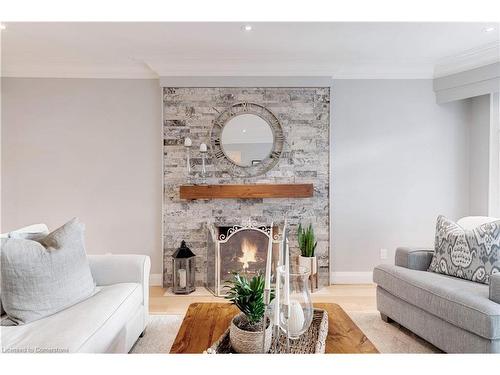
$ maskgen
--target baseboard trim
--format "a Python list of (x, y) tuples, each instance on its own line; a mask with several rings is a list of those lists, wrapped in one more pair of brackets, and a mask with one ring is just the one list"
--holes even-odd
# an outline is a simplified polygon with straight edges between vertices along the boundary
[(332, 284), (373, 284), (373, 272), (333, 272), (331, 276), (331, 280)]
[(150, 274), (150, 286), (162, 286), (162, 274)]
[[(332, 284), (372, 284), (373, 282), (372, 278), (373, 274), (372, 272), (332, 272), (331, 278)], [(162, 286), (162, 274), (150, 274), (150, 286)]]

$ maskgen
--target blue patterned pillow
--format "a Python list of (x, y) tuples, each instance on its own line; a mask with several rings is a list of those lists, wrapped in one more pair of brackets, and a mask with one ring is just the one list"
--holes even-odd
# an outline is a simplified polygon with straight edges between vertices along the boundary
[(435, 252), (430, 266), (429, 271), (457, 277), (477, 282), (488, 284), (491, 275), (500, 272), (500, 220), (483, 224), (471, 230), (462, 228), (461, 226), (443, 216), (439, 216), (437, 220), (435, 240)]

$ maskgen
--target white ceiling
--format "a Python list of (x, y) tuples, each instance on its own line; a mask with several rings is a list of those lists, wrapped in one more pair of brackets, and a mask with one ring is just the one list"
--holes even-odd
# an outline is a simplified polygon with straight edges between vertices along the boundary
[[(184, 75), (327, 75), (336, 78), (427, 78), (449, 74), (494, 62), (500, 60), (500, 24), (496, 23), (303, 23), (250, 23), (254, 29), (249, 32), (242, 31), (242, 23), (8, 23), (1, 33), (2, 76), (151, 78), (161, 76)], [(487, 33), (484, 28), (495, 26), (495, 31)]]

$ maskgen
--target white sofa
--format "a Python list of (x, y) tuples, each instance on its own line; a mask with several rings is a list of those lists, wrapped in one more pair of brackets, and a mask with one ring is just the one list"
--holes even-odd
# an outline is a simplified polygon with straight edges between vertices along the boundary
[(36, 353), (59, 352), (108, 353), (128, 353), (148, 324), (149, 314), (149, 289), (150, 257), (141, 255), (90, 255), (89, 258), (92, 274), (97, 286), (96, 293), (91, 297), (71, 307), (53, 315), (21, 326), (0, 326), (0, 345), (2, 353), (17, 352)]

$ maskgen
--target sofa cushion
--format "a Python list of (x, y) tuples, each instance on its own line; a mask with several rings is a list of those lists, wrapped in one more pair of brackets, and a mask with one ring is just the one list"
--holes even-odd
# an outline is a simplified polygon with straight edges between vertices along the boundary
[(430, 313), (450, 323), (488, 339), (500, 339), (500, 304), (494, 302), (489, 299), (489, 286), (478, 283), (425, 271), (419, 271), (391, 265), (380, 265), (375, 268), (373, 276), (375, 282), (382, 288), (393, 295)]
[[(18, 238), (35, 240), (40, 239), (44, 237), (50, 233), (46, 224), (35, 224), (33, 225), (27, 226), (4, 234), (0, 234), (0, 239), (13, 238)], [(0, 289), (0, 316), (4, 315), (4, 310), (2, 306), (1, 295), (1, 286)], [(0, 274), (1, 276), (1, 269)]]
[(31, 240), (10, 238), (2, 240), (1, 259), (1, 276), (2, 302), (3, 308), (11, 320), (16, 324), (24, 324), (53, 314), (75, 304), (92, 295), (95, 287), (85, 250), (83, 237), (84, 227), (76, 218), (64, 225), (37, 242)]
[(500, 272), (500, 221), (486, 222), (470, 230), (464, 228), (443, 216), (439, 216), (437, 220), (435, 240), (435, 250), (433, 258), (429, 267), (429, 271), (435, 272), (478, 282), (488, 284), (491, 275)]
[(73, 306), (48, 317), (20, 326), (2, 326), (0, 330), (1, 340), (5, 352), (104, 352), (112, 343), (131, 317), (141, 307), (143, 298), (141, 285), (137, 283), (122, 283), (98, 288), (98, 292), (91, 297)]

